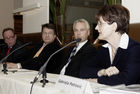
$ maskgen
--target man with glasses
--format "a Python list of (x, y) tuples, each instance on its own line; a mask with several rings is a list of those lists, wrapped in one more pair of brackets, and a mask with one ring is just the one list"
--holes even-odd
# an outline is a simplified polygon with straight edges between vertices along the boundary
[[(17, 40), (17, 37), (14, 31), (14, 29), (10, 28), (5, 28), (2, 33), (3, 38), (5, 43), (7, 44), (3, 46), (2, 49), (2, 56), (1, 57), (3, 58), (8, 55), (10, 54), (8, 53), (10, 53), (14, 50), (21, 46), (22, 45), (20, 41)], [(25, 48), (23, 48), (15, 52), (7, 58), (6, 63), (7, 61), (7, 64), (11, 62), (13, 62), (17, 64), (18, 66), (18, 63), (22, 61), (27, 59), (29, 54), (28, 53), (29, 51)]]

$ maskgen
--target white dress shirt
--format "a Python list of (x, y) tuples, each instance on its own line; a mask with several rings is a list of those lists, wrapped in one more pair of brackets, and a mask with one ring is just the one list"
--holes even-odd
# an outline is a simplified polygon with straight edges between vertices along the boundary
[[(119, 47), (123, 49), (127, 49), (129, 41), (129, 36), (125, 33), (123, 34), (122, 34), (118, 48), (119, 48)], [(112, 50), (111, 45), (108, 43), (107, 43), (102, 46), (109, 49), (110, 58), (111, 62), (111, 65), (113, 63)], [(116, 52), (117, 52), (117, 51), (116, 50)]]

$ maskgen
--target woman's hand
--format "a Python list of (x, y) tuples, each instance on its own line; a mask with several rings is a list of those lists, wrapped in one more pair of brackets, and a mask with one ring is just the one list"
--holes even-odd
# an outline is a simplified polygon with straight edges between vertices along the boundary
[(114, 75), (119, 74), (119, 70), (114, 66), (112, 66), (106, 69), (100, 69), (102, 70), (98, 71), (98, 74), (99, 78), (101, 76), (110, 76)]

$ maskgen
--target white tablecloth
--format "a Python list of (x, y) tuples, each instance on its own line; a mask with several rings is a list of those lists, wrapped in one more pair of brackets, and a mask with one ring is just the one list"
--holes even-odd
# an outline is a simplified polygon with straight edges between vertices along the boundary
[[(12, 72), (8, 72), (8, 74), (7, 75), (2, 72), (0, 72), (0, 94), (30, 94), (30, 90), (31, 86), (30, 82), (32, 81), (37, 74), (38, 73), (37, 71), (25, 70), (21, 69), (23, 70), (18, 70), (18, 71), (14, 73)], [(41, 76), (39, 79), (34, 85), (32, 92), (32, 94), (62, 94), (60, 90), (54, 87), (56, 86), (54, 84), (55, 82), (58, 77), (58, 75), (54, 74), (48, 74), (50, 73), (47, 74), (48, 78), (47, 78), (50, 82), (45, 85), (45, 87), (42, 87), (42, 83), (38, 82), (43, 78)]]
[[(8, 70), (8, 74), (7, 75), (2, 72), (0, 72), (0, 94), (30, 94), (31, 84), (30, 82), (33, 81), (34, 77), (39, 73), (36, 71), (22, 69), (18, 69), (17, 72), (12, 72), (15, 70)], [(38, 80), (34, 85), (32, 92), (32, 94), (69, 94), (68, 92), (62, 91), (59, 89), (55, 87), (55, 83), (57, 80), (59, 76), (60, 75), (47, 73), (47, 80), (49, 80), (49, 83), (46, 83), (45, 87), (42, 87), (42, 83), (40, 83), (40, 79), (41, 81), (42, 79), (41, 75)], [(114, 91), (118, 90), (122, 89), (121, 90), (125, 91), (127, 90), (128, 92), (128, 88), (126, 89), (127, 88), (123, 85), (119, 85), (119, 86), (112, 87), (105, 85), (103, 85), (95, 83), (90, 83), (91, 86), (94, 93), (95, 94), (99, 94), (101, 90), (101, 94), (110, 94), (111, 91), (108, 90), (114, 90)], [(132, 93), (130, 89), (129, 90), (129, 94), (133, 94), (135, 93)], [(107, 91), (109, 93), (104, 93)], [(121, 94), (120, 91), (118, 94)], [(117, 93), (116, 91), (115, 94), (117, 94)]]

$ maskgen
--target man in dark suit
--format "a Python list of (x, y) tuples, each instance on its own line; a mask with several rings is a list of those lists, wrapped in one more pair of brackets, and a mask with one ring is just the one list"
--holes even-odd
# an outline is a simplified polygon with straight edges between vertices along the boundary
[(91, 58), (95, 56), (96, 50), (92, 45), (88, 39), (88, 38), (90, 34), (90, 27), (88, 22), (84, 19), (79, 19), (75, 21), (73, 25), (74, 34), (74, 38), (76, 39), (80, 38), (82, 40), (76, 44), (76, 45), (72, 47), (67, 51), (64, 59), (63, 64), (61, 68), (61, 72), (59, 73), (63, 74), (76, 77), (80, 77), (81, 73), (82, 75), (81, 69), (85, 67), (85, 66)]
[[(2, 33), (3, 38), (6, 44), (2, 46), (2, 58), (6, 56), (14, 50), (21, 46), (22, 45), (20, 41), (17, 40), (17, 37), (14, 31), (14, 29), (10, 28), (5, 28)], [(29, 54), (27, 53), (29, 52), (26, 47), (23, 48), (15, 52), (7, 58), (6, 63), (7, 61), (7, 64), (11, 62), (18, 63), (27, 59), (28, 59)]]
[[(27, 69), (35, 70), (39, 70), (42, 65), (43, 67), (43, 65), (47, 60), (50, 56), (51, 55), (56, 51), (61, 48), (61, 46), (59, 42), (58, 42), (56, 38), (57, 38), (55, 29), (55, 25), (51, 24), (44, 24), (42, 27), (42, 40), (44, 40), (40, 42), (42, 43), (40, 43), (35, 47), (32, 49), (32, 54), (30, 58), (31, 59), (29, 59), (25, 61), (21, 62), (21, 67)], [(59, 53), (53, 56), (47, 65), (46, 70), (47, 72), (52, 73), (58, 73), (57, 70), (57, 69), (59, 66), (61, 62), (62, 54), (62, 52)]]
[[(137, 42), (133, 40), (129, 37), (127, 33), (128, 31), (130, 15), (129, 10), (124, 7), (120, 5), (105, 5), (104, 7), (100, 9), (96, 16), (98, 21), (98, 23), (95, 29), (98, 30), (99, 34), (98, 39), (107, 41), (107, 43), (102, 46), (99, 50), (98, 52), (95, 60), (93, 60), (93, 64), (92, 71), (93, 72), (97, 72), (96, 75), (93, 73), (92, 78), (96, 77), (97, 74), (99, 78), (95, 79), (89, 79), (89, 81), (97, 82), (102, 84), (111, 85), (115, 85), (124, 84), (126, 85), (139, 84), (140, 82), (140, 43)], [(91, 78), (91, 75), (88, 77)], [(88, 71), (89, 73), (91, 72), (89, 71)]]

